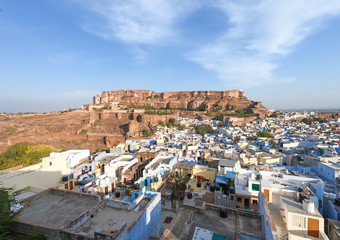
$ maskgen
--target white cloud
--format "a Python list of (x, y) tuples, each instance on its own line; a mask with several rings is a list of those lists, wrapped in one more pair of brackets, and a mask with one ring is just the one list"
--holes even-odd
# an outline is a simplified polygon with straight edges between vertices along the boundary
[(187, 0), (169, 0), (165, 1), (155, 0), (117, 0), (113, 1), (109, 0), (93, 0), (87, 1), (77, 0), (77, 2), (95, 14), (100, 19), (103, 21), (95, 24), (88, 22), (84, 25), (84, 29), (107, 40), (118, 39), (124, 43), (135, 44), (162, 44), (169, 41), (173, 37), (176, 35), (176, 29), (174, 26), (180, 19), (195, 8), (199, 1), (195, 2)]
[(210, 44), (194, 51), (188, 58), (200, 64), (205, 68), (217, 72), (220, 79), (224, 80), (229, 84), (236, 84), (241, 87), (245, 87), (258, 86), (267, 83), (280, 83), (294, 80), (291, 78), (282, 78), (276, 77), (274, 71), (278, 68), (278, 64), (274, 60), (279, 56), (284, 56), (290, 53), (298, 43), (318, 30), (328, 17), (339, 15), (340, 11), (340, 1), (302, 0), (276, 0), (278, 1), (268, 0), (257, 1), (249, 0), (236, 0), (234, 1), (221, 1), (215, 2), (214, 6), (221, 11), (225, 13), (230, 22), (230, 27), (214, 44)]
[[(179, 29), (183, 20), (199, 8), (212, 8), (225, 14), (227, 25), (224, 33), (213, 42), (194, 49), (187, 55), (188, 59), (197, 63), (206, 69), (216, 72), (219, 78), (229, 85), (233, 84), (237, 87), (247, 88), (253, 86), (258, 86), (268, 83), (280, 83), (293, 80), (295, 78), (283, 78), (275, 75), (275, 71), (279, 66), (279, 57), (285, 56), (295, 50), (299, 43), (323, 27), (324, 23), (330, 18), (340, 14), (340, 1), (328, 0), (223, 0), (210, 1), (204, 0), (112, 0), (73, 0), (94, 14), (98, 21), (92, 18), (84, 24), (84, 30), (108, 40), (117, 39), (131, 46), (131, 51), (139, 62), (144, 62), (148, 57), (148, 47), (159, 45), (172, 45), (175, 39), (181, 38)], [(186, 45), (197, 46), (198, 42), (193, 39), (182, 39)]]

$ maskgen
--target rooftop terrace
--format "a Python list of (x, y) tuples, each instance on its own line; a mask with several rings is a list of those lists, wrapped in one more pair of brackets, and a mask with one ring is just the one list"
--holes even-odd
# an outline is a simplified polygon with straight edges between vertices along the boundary
[(17, 220), (29, 223), (48, 226), (50, 227), (61, 228), (80, 215), (85, 212), (92, 208), (96, 207), (99, 203), (98, 197), (74, 193), (64, 192), (52, 189), (45, 195), (39, 196), (39, 194), (34, 195), (29, 204), (28, 207), (24, 208), (18, 217)]
[(143, 199), (135, 209), (131, 211), (106, 206), (99, 211), (91, 218), (77, 229), (76, 232), (86, 235), (93, 235), (95, 231), (99, 230), (105, 232), (110, 233), (121, 230), (122, 226), (126, 223), (128, 227), (133, 224), (141, 213), (142, 213), (149, 202), (147, 199)]

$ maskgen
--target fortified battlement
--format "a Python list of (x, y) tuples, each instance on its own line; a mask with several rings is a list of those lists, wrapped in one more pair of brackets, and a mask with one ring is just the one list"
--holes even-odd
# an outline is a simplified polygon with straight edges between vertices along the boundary
[(94, 105), (116, 103), (124, 105), (145, 106), (151, 106), (157, 108), (166, 108), (189, 109), (194, 109), (198, 108), (206, 110), (210, 110), (214, 108), (223, 110), (232, 109), (243, 109), (251, 107), (257, 103), (247, 99), (243, 91), (241, 90), (219, 91), (191, 91), (169, 92), (162, 92), (158, 93), (148, 90), (119, 90), (117, 91), (105, 91), (94, 97), (93, 101)]

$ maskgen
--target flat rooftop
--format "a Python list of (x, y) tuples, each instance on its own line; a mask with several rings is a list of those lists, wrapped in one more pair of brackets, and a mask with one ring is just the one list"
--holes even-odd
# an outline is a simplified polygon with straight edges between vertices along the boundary
[[(210, 231), (214, 234), (225, 236), (229, 240), (240, 239), (240, 234), (254, 239), (264, 239), (264, 233), (262, 230), (261, 217), (255, 213), (244, 214), (243, 212), (231, 211), (228, 210), (228, 218), (223, 218), (219, 216), (219, 211), (207, 209), (202, 213), (198, 213), (192, 210), (186, 209), (182, 209), (173, 220), (174, 223), (170, 224), (168, 229), (164, 234), (165, 239), (174, 239), (175, 236), (178, 239), (193, 240), (196, 228)], [(251, 215), (254, 214), (255, 218)]]
[(151, 169), (155, 169), (161, 164), (169, 164), (170, 160), (174, 158), (172, 157), (168, 157), (166, 158), (160, 158), (154, 163), (150, 166)]
[(309, 213), (305, 210), (303, 209), (302, 204), (302, 203), (295, 201), (294, 198), (289, 197), (285, 196), (281, 196), (281, 198), (283, 202), (286, 206), (288, 211), (291, 212), (307, 215), (311, 215), (316, 216), (322, 218), (322, 216), (319, 212), (315, 207), (313, 203), (314, 211), (313, 213)]
[(60, 228), (66, 225), (80, 215), (84, 213), (90, 209), (96, 207), (99, 203), (98, 198), (89, 196), (84, 196), (80, 194), (70, 193), (66, 193), (56, 194), (51, 192), (46, 195), (38, 199), (31, 202), (29, 206), (23, 209), (23, 210), (17, 218), (17, 220), (51, 227)]
[(286, 226), (286, 225), (281, 217), (280, 212), (280, 195), (275, 193), (273, 193), (272, 196), (272, 202), (270, 203), (268, 203), (268, 208), (270, 212), (270, 214), (273, 218), (274, 222), (278, 235), (279, 238), (281, 238), (286, 235), (288, 234), (288, 232)]
[(97, 212), (96, 214), (77, 229), (76, 232), (81, 234), (93, 236), (94, 232), (100, 230), (104, 232), (111, 233), (117, 230), (117, 231), (121, 230), (122, 226), (126, 223), (128, 228), (132, 225), (142, 213), (147, 205), (151, 201), (144, 198), (138, 205), (134, 210), (130, 211), (106, 206)]

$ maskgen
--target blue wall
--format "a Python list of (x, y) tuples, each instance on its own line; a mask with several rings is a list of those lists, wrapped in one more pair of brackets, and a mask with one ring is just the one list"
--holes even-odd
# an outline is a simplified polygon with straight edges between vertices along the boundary
[(316, 205), (315, 205), (318, 209), (321, 214), (323, 214), (323, 208), (324, 192), (324, 182), (320, 181), (316, 182), (318, 183), (313, 183), (311, 182), (310, 184), (315, 190), (316, 191), (315, 194), (319, 201), (320, 202), (321, 200), (321, 203), (319, 203)]
[(122, 239), (127, 240), (134, 240), (138, 239), (145, 240), (149, 239), (150, 236), (153, 236), (157, 238), (160, 238), (161, 234), (161, 200), (160, 193), (159, 193), (154, 196), (153, 201), (148, 207), (145, 211), (143, 215), (139, 218), (136, 224), (131, 231), (127, 233), (127, 235)]
[(259, 197), (259, 211), (260, 215), (262, 215), (264, 220), (265, 230), (265, 239), (268, 240), (272, 240), (274, 239), (272, 231), (270, 225), (269, 221), (267, 221), (266, 213), (264, 203), (263, 195), (260, 192)]
[(336, 220), (339, 220), (338, 217), (339, 214), (331, 201), (328, 200), (328, 218)]
[(335, 173), (335, 169), (332, 168), (322, 163), (318, 163), (317, 170), (317, 172), (321, 178), (334, 184), (336, 183)]

